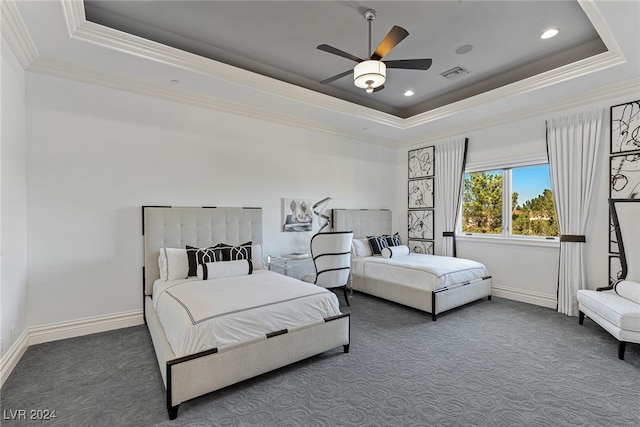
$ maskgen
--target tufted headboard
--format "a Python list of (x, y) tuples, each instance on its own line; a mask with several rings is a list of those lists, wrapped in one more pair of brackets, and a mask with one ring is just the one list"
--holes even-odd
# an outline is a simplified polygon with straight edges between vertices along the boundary
[(159, 278), (159, 271), (158, 260), (160, 248), (183, 248), (187, 245), (198, 247), (206, 247), (221, 243), (236, 245), (249, 241), (255, 244), (262, 243), (262, 208), (224, 207), (161, 207), (143, 206), (144, 265), (143, 270), (145, 295), (151, 295), (154, 281)]
[(392, 214), (390, 210), (386, 209), (332, 209), (332, 222), (334, 231), (344, 231), (353, 230), (354, 233), (353, 238), (365, 238), (368, 236), (387, 234), (391, 234), (392, 230)]

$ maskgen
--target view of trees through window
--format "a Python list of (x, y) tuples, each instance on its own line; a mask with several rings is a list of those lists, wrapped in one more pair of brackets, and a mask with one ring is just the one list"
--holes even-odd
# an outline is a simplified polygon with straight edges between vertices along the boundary
[[(477, 233), (501, 235), (536, 236), (559, 236), (556, 212), (550, 182), (548, 164), (532, 166), (470, 173), (465, 174), (464, 179), (462, 215), (462, 231), (468, 233)], [(511, 204), (503, 206), (503, 192), (511, 188)]]

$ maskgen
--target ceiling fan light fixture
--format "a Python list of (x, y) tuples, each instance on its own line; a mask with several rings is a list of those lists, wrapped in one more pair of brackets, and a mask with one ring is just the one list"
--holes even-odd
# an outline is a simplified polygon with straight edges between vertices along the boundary
[(365, 89), (367, 93), (372, 93), (374, 89), (383, 85), (386, 79), (386, 66), (383, 62), (376, 60), (367, 60), (359, 63), (354, 67), (354, 82), (355, 86)]

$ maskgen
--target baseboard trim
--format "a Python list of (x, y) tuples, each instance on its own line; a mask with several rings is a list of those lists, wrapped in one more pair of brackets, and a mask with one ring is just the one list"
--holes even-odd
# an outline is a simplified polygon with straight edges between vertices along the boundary
[(144, 324), (143, 310), (136, 310), (102, 316), (98, 316), (82, 319), (27, 328), (10, 348), (0, 361), (0, 387), (2, 386), (30, 345), (38, 344), (97, 333)]
[(557, 300), (556, 296), (552, 296), (547, 294), (515, 288), (492, 284), (492, 295), (494, 296), (513, 300), (555, 309), (557, 305)]
[(4, 386), (4, 383), (28, 348), (28, 332), (25, 330), (18, 338), (3, 356), (0, 360), (0, 387)]
[(119, 313), (103, 316), (99, 316), (77, 320), (33, 327), (29, 328), (29, 345), (33, 345), (53, 341), (70, 338), (122, 328), (139, 325), (144, 323), (142, 310), (135, 310), (133, 311)]

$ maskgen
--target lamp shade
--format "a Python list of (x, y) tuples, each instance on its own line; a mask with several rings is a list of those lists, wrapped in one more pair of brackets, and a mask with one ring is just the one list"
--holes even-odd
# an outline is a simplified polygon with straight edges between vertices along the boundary
[(365, 89), (369, 92), (378, 87), (384, 84), (386, 77), (386, 66), (383, 62), (376, 60), (367, 60), (357, 64), (354, 68), (354, 82), (355, 86)]

